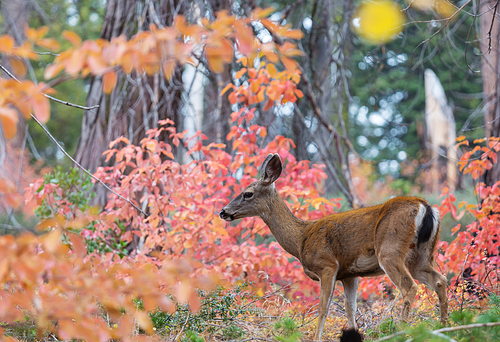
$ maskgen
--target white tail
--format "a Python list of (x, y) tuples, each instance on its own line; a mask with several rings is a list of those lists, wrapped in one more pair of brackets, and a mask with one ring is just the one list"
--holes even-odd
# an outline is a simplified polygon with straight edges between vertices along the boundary
[(396, 197), (380, 205), (327, 216), (317, 220), (307, 221), (300, 220), (292, 214), (274, 186), (282, 171), (282, 163), (278, 154), (269, 154), (261, 167), (261, 179), (251, 184), (220, 212), (220, 217), (227, 221), (254, 216), (260, 216), (268, 226), (280, 245), (300, 261), (307, 276), (321, 284), (319, 308), (319, 320), (314, 340), (320, 341), (336, 279), (342, 281), (344, 287), (346, 314), (351, 328), (356, 328), (355, 318), (358, 277), (386, 274), (401, 292), (403, 299), (402, 320), (406, 320), (417, 292), (416, 279), (433, 289), (439, 297), (441, 323), (446, 325), (448, 306), (446, 291), (447, 279), (434, 269), (434, 254), (440, 227), (438, 210), (431, 207), (425, 200), (415, 197)]

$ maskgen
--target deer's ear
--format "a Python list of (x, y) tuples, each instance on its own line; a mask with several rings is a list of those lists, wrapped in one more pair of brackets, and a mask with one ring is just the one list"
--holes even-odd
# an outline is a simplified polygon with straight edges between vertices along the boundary
[(280, 156), (276, 153), (277, 154), (269, 154), (262, 165), (261, 170), (261, 180), (264, 184), (269, 185), (276, 181), (280, 176), (282, 172), (282, 164)]

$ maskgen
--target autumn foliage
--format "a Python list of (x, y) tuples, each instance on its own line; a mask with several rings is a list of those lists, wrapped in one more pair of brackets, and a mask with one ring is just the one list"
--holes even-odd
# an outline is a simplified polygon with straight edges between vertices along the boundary
[[(275, 185), (294, 214), (302, 219), (316, 219), (339, 210), (341, 199), (324, 197), (324, 167), (293, 156), (294, 142), (284, 136), (268, 137), (267, 127), (258, 124), (257, 108), (264, 111), (299, 100), (304, 95), (297, 87), (302, 76), (294, 59), (300, 52), (291, 41), (263, 43), (253, 34), (251, 23), (259, 20), (274, 36), (284, 39), (299, 39), (303, 33), (267, 19), (271, 11), (257, 9), (247, 18), (237, 18), (221, 12), (213, 22), (203, 20), (201, 24), (190, 25), (180, 16), (172, 27), (159, 28), (155, 26), (128, 39), (84, 41), (71, 31), (62, 35), (73, 46), (59, 54), (45, 71), (47, 80), (63, 72), (73, 77), (100, 76), (104, 93), (111, 93), (117, 85), (117, 69), (128, 73), (161, 74), (169, 80), (176, 65), (200, 62), (192, 58), (194, 49), (202, 49), (209, 68), (214, 72), (221, 72), (225, 65), (233, 61), (236, 48), (242, 56), (235, 84), (228, 84), (222, 92), (237, 109), (231, 114), (232, 128), (226, 138), (234, 150), (228, 154), (225, 143), (207, 143), (203, 131), (188, 137), (185, 132), (178, 132), (172, 120), (162, 120), (135, 146), (125, 136), (111, 142), (105, 156), (110, 166), (98, 168), (95, 176), (143, 210), (146, 216), (116, 194), (109, 193), (106, 207), (100, 212), (80, 209), (67, 195), (59, 182), (45, 183), (43, 179), (34, 180), (25, 192), (27, 202), (48, 203), (52, 209), (50, 217), (39, 225), (42, 235), (25, 234), (15, 237), (8, 235), (0, 237), (0, 322), (11, 323), (27, 320), (35, 321), (40, 335), (51, 332), (60, 338), (93, 341), (154, 339), (149, 313), (158, 309), (172, 313), (178, 303), (186, 303), (194, 313), (201, 305), (196, 289), (212, 289), (216, 283), (231, 285), (249, 282), (251, 291), (260, 296), (286, 284), (284, 298), (296, 309), (310, 308), (317, 299), (318, 286), (305, 276), (300, 263), (280, 248), (261, 219), (249, 218), (228, 225), (218, 217), (218, 212), (233, 196), (259, 177), (260, 164), (268, 153), (279, 153), (284, 163), (284, 173)], [(499, 208), (500, 182), (489, 188), (479, 182), (476, 189), (481, 205), (460, 203), (457, 209), (455, 197), (445, 189), (440, 209), (443, 215), (449, 213), (458, 220), (467, 213), (475, 220), (464, 229), (459, 225), (453, 230), (457, 237), (452, 243), (441, 242), (438, 261), (443, 271), (450, 273), (452, 287), (463, 283), (465, 267), (471, 269), (467, 281), (498, 286), (499, 246)], [(27, 119), (31, 112), (44, 123), (51, 115), (48, 95), (54, 91), (41, 82), (37, 85), (29, 81), (1, 78), (0, 83), (0, 116), (5, 137), (11, 138), (16, 135), (18, 111)], [(15, 46), (13, 38), (0, 36), (0, 53), (8, 58), (17, 76), (26, 72), (22, 58), (38, 59), (34, 47), (57, 50), (59, 43), (45, 37), (47, 29), (26, 29), (28, 40), (23, 46)], [(463, 172), (477, 179), (496, 162), (499, 138), (475, 140), (476, 147), (464, 153), (459, 164)], [(366, 300), (382, 293), (384, 284), (380, 278), (369, 278), (360, 282), (361, 297)], [(8, 199), (14, 191), (12, 184), (0, 181), (0, 192)], [(111, 248), (90, 250), (88, 246), (97, 241)], [(178, 163), (180, 147), (185, 146), (184, 163)], [(168, 142), (160, 140), (159, 136), (168, 136)], [(469, 145), (462, 138), (458, 145)]]

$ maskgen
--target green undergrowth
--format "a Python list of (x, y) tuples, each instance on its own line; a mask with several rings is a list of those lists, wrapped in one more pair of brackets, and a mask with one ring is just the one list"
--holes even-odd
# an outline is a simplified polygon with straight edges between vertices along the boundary
[(252, 304), (254, 297), (246, 290), (247, 282), (230, 289), (226, 289), (220, 286), (211, 292), (200, 291), (201, 305), (199, 310), (195, 315), (190, 311), (188, 305), (182, 304), (178, 304), (176, 311), (172, 314), (159, 311), (154, 312), (150, 314), (153, 325), (157, 333), (166, 336), (181, 330), (185, 332), (184, 341), (195, 342), (203, 341), (203, 336), (216, 336), (220, 340), (237, 340), (245, 335), (245, 331), (239, 325), (240, 321), (244, 321), (246, 317), (259, 315), (259, 309)]
[(435, 320), (429, 320), (416, 325), (401, 323), (396, 323), (392, 320), (385, 320), (375, 328), (365, 332), (366, 341), (376, 341), (384, 337), (393, 336), (386, 341), (399, 342), (407, 341), (420, 342), (426, 341), (437, 342), (453, 341), (462, 342), (469, 342), (474, 341), (487, 342), (500, 341), (500, 325), (494, 326), (486, 326), (484, 324), (500, 322), (500, 297), (493, 295), (489, 298), (487, 306), (482, 309), (472, 308), (465, 308), (461, 310), (456, 310), (450, 313), (447, 328), (452, 331), (443, 330), (443, 328), (439, 322)]

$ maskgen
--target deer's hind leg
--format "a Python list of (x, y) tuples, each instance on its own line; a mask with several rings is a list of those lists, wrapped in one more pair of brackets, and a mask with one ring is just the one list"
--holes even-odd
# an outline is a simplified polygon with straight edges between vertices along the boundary
[(440, 320), (442, 325), (445, 326), (447, 322), (448, 314), (448, 300), (446, 291), (447, 287), (447, 278), (436, 270), (429, 264), (422, 268), (411, 272), (418, 281), (423, 283), (435, 291), (437, 295), (439, 300), (440, 314)]
[(391, 281), (400, 291), (403, 301), (403, 306), (401, 316), (401, 321), (407, 321), (409, 313), (412, 307), (418, 289), (417, 285), (405, 264), (405, 259), (404, 254), (399, 252), (393, 243), (384, 243), (377, 252), (378, 256), (379, 264)]

